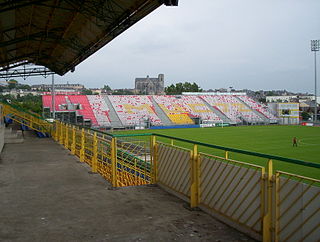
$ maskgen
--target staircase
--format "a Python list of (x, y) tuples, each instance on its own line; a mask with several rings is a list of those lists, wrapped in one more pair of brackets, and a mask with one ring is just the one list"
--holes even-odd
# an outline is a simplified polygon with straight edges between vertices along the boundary
[(106, 103), (109, 108), (110, 112), (109, 110), (109, 115), (111, 126), (111, 127), (116, 128), (120, 128), (124, 127), (124, 126), (118, 116), (112, 104), (107, 95), (103, 95), (103, 97)]
[(204, 104), (205, 103), (208, 107), (208, 108), (213, 112), (221, 119), (222, 119), (224, 123), (234, 123), (234, 121), (233, 121), (229, 118), (223, 113), (220, 110), (216, 109), (210, 105), (207, 101), (200, 97)]
[(151, 100), (153, 105), (155, 109), (155, 111), (157, 115), (160, 119), (163, 124), (163, 125), (168, 126), (170, 125), (174, 125), (174, 123), (170, 120), (166, 114), (161, 108), (156, 101), (155, 101), (153, 96), (150, 96), (150, 100)]
[(261, 113), (256, 110), (251, 108), (249, 105), (239, 98), (240, 97), (235, 96), (235, 98), (236, 98), (250, 110), (252, 110), (255, 114), (259, 116), (263, 122), (268, 123), (270, 123), (270, 120)]
[(49, 135), (52, 131), (53, 127), (53, 125), (42, 118), (26, 110), (21, 109), (21, 108), (14, 105), (3, 103), (2, 102), (3, 108), (3, 115), (11, 119), (17, 123), (18, 123), (38, 132)]

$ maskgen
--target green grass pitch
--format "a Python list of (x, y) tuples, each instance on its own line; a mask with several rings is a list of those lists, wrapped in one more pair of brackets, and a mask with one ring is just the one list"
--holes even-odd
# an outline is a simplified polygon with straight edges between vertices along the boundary
[[(152, 132), (211, 144), (268, 154), (307, 161), (307, 162), (320, 163), (320, 127), (288, 126), (242, 126), (238, 127), (225, 127), (182, 129), (149, 130), (129, 131), (120, 133), (148, 133)], [(280, 161), (275, 161), (274, 166), (275, 170), (280, 170), (313, 178), (320, 179), (320, 169), (307, 167)], [(228, 156), (232, 159), (260, 165), (265, 166), (268, 161), (264, 158), (256, 157), (233, 153)], [(200, 151), (205, 153), (222, 156), (225, 154), (221, 151), (205, 147), (199, 147)], [(191, 148), (190, 144), (175, 141), (175, 145), (187, 148)], [(297, 137), (298, 141), (298, 147), (293, 147), (292, 142), (292, 137)], [(168, 142), (170, 140), (160, 139), (161, 141)]]

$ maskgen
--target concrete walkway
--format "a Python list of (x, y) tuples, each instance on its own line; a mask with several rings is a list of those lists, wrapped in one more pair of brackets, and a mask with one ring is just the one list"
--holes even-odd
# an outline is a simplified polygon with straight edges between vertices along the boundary
[(184, 202), (157, 187), (146, 186), (123, 188), (116, 190), (110, 190), (110, 184), (97, 174), (88, 174), (89, 168), (86, 164), (81, 163), (64, 148), (50, 139), (41, 139), (34, 137), (26, 137), (25, 142), (21, 144), (9, 144), (5, 145), (0, 162), (0, 241), (51, 241), (55, 242), (62, 241), (252, 241), (248, 237), (217, 221), (208, 215), (200, 211), (190, 211), (184, 208)]

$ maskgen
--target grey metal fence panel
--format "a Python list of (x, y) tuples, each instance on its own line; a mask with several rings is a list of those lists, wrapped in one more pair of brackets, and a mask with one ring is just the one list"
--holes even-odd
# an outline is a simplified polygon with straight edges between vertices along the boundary
[(231, 222), (239, 225), (245, 227), (246, 231), (250, 230), (254, 233), (261, 234), (262, 220), (262, 216), (263, 216), (261, 207), (262, 189), (261, 168), (256, 166), (250, 167), (237, 162), (220, 158), (203, 155), (201, 155), (200, 180), (200, 204), (213, 212), (222, 216)]
[(305, 183), (300, 180), (295, 180), (285, 177), (280, 177), (278, 192), (275, 193), (278, 194), (278, 201), (276, 205), (278, 210), (278, 214), (275, 221), (277, 231), (276, 235), (280, 241), (319, 241), (320, 237), (320, 187), (314, 186), (310, 183)]
[(190, 152), (186, 150), (174, 146), (170, 146), (165, 144), (159, 143), (158, 146), (158, 183), (159, 183), (176, 192), (188, 198), (190, 197)]

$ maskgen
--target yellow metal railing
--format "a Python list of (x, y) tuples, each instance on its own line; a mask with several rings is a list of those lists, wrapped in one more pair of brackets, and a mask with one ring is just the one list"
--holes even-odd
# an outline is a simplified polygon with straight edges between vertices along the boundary
[(39, 132), (41, 132), (49, 134), (53, 131), (52, 130), (53, 125), (46, 121), (46, 120), (42, 119), (35, 115), (27, 112), (25, 110), (21, 110), (11, 105), (7, 104), (2, 104), (3, 106), (3, 115), (19, 123)]
[(153, 160), (150, 154), (149, 142), (137, 141), (121, 139), (121, 140), (106, 134), (88, 129), (81, 128), (76, 126), (66, 124), (56, 121), (54, 131), (52, 137), (58, 142), (70, 150), (72, 154), (78, 156), (81, 162), (86, 162), (91, 168), (93, 172), (98, 172), (106, 179), (111, 182), (114, 187), (129, 186), (148, 184), (152, 183), (153, 173)]

